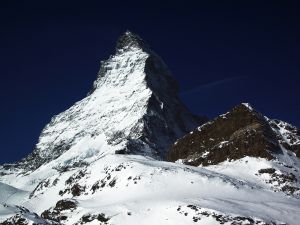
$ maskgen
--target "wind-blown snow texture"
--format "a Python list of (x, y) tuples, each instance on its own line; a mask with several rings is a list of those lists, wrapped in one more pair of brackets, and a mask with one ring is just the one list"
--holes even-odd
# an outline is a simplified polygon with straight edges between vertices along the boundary
[[(179, 224), (287, 224), (296, 225), (300, 219), (300, 202), (296, 195), (288, 195), (276, 189), (276, 185), (265, 182), (271, 177), (270, 173), (257, 172), (267, 168), (275, 168), (277, 174), (283, 171), (300, 170), (299, 160), (282, 147), (285, 154), (277, 162), (259, 158), (247, 157), (234, 161), (228, 161), (205, 168), (160, 161), (164, 157), (171, 144), (176, 140), (199, 125), (201, 121), (187, 110), (177, 97), (178, 88), (162, 60), (136, 35), (126, 32), (118, 41), (116, 53), (106, 61), (102, 62), (98, 77), (89, 95), (64, 112), (54, 117), (43, 131), (33, 153), (20, 162), (0, 167), (0, 220), (5, 224), (116, 224), (128, 225)], [(276, 132), (289, 132), (283, 127)], [(292, 168), (284, 166), (293, 164)]]

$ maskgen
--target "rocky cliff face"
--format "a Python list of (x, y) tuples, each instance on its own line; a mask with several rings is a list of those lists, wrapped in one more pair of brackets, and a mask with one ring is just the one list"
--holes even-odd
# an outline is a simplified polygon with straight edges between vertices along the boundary
[[(200, 124), (201, 120), (190, 113), (178, 98), (178, 85), (171, 75), (167, 67), (160, 57), (152, 51), (146, 43), (138, 36), (130, 32), (127, 32), (119, 38), (116, 47), (116, 53), (107, 60), (102, 62), (97, 78), (89, 95), (64, 112), (52, 118), (50, 123), (46, 125), (32, 154), (14, 166), (28, 170), (34, 170), (42, 165), (51, 161), (77, 145), (92, 141), (97, 142), (97, 138), (106, 139), (109, 145), (113, 147), (115, 153), (130, 153), (146, 155), (156, 158), (164, 158), (167, 150), (174, 141)], [(87, 149), (88, 153), (79, 159), (73, 159), (67, 163), (74, 167), (88, 162), (84, 159), (97, 155), (107, 154), (103, 152), (97, 152), (92, 149)]]
[(300, 141), (299, 129), (285, 122), (278, 120), (271, 120), (261, 114), (254, 109), (246, 102), (235, 107), (227, 113), (220, 116), (215, 119), (204, 124), (189, 134), (178, 140), (171, 148), (167, 156), (168, 161), (182, 160), (185, 163), (191, 165), (203, 165), (205, 166), (215, 164), (229, 160), (236, 160), (247, 156), (254, 157), (259, 157), (269, 159), (274, 159), (277, 154), (282, 154), (280, 145), (293, 152), (299, 157)]
[(191, 165), (202, 165), (206, 166), (211, 164), (215, 164), (229, 160), (234, 160), (242, 158), (246, 156), (259, 157), (270, 159), (274, 158), (273, 157), (272, 153), (279, 153), (280, 151), (279, 141), (276, 134), (273, 130), (268, 121), (264, 116), (255, 110), (248, 104), (240, 104), (227, 113), (218, 117), (215, 119), (206, 123), (176, 142), (172, 147), (168, 154), (167, 159), (171, 161), (175, 161), (181, 159), (185, 163)]
[(277, 135), (277, 138), (279, 142), (280, 143), (287, 149), (295, 153), (298, 158), (300, 158), (300, 131), (297, 127), (293, 126), (290, 124), (280, 120), (276, 119), (270, 120), (268, 118), (268, 121), (273, 130)]
[(175, 142), (168, 153), (167, 160), (195, 166), (206, 166), (214, 168), (224, 167), (217, 165), (237, 164), (242, 161), (247, 166), (248, 160), (245, 158), (261, 158), (271, 163), (267, 168), (262, 168), (254, 172), (255, 176), (263, 176), (265, 182), (271, 185), (273, 190), (278, 191), (282, 191), (287, 194), (300, 196), (300, 188), (298, 180), (299, 154), (299, 143), (300, 141), (299, 130), (295, 127), (283, 121), (269, 119), (254, 109), (246, 102), (235, 107), (230, 111), (204, 124)]

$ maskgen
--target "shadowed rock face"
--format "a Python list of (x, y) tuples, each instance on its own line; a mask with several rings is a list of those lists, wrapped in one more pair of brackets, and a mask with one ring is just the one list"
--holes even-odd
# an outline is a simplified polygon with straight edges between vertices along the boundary
[(124, 49), (126, 50), (132, 47), (136, 47), (146, 49), (144, 50), (149, 50), (149, 45), (141, 38), (136, 34), (133, 33), (129, 31), (127, 31), (122, 35), (120, 36), (117, 42), (116, 47), (116, 51), (124, 50)]
[(234, 160), (242, 158), (246, 156), (260, 157), (269, 159), (273, 158), (272, 153), (280, 152), (280, 147), (276, 135), (266, 118), (247, 104), (242, 104), (235, 107), (229, 112), (205, 124), (176, 142), (171, 148), (167, 156), (167, 161), (174, 161), (182, 159), (183, 163), (196, 166), (200, 165), (207, 166), (205, 165), (217, 164), (226, 160)]
[(300, 157), (300, 144), (292, 146), (288, 146), (290, 150), (294, 152), (299, 159)]
[(56, 204), (54, 208), (49, 208), (51, 209), (46, 210), (41, 214), (41, 218), (59, 223), (60, 225), (60, 222), (65, 220), (69, 217), (66, 215), (77, 208), (77, 203), (75, 200), (71, 199), (66, 199), (64, 200), (59, 200)]
[(300, 130), (296, 127), (292, 126), (292, 125), (282, 121), (275, 119), (274, 120), (270, 120), (270, 124), (275, 132), (278, 134), (278, 138), (280, 143), (287, 149), (295, 153), (295, 154), (299, 159), (300, 157)]

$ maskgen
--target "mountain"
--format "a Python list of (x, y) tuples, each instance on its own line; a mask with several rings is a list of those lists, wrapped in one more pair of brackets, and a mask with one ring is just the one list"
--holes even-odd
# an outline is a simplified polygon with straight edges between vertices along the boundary
[[(97, 78), (89, 95), (64, 112), (52, 118), (50, 123), (43, 129), (33, 153), (20, 162), (12, 166), (27, 170), (33, 170), (57, 158), (70, 149), (79, 148), (83, 155), (75, 155), (63, 166), (74, 166), (84, 164), (98, 157), (99, 149), (104, 140), (112, 147), (100, 152), (103, 154), (110, 153), (109, 149), (121, 153), (132, 153), (145, 155), (160, 159), (164, 157), (170, 145), (178, 138), (197, 126), (202, 122), (202, 118), (192, 115), (181, 102), (178, 97), (178, 86), (162, 59), (150, 49), (146, 43), (138, 36), (127, 31), (117, 42), (116, 53), (107, 60), (102, 62)], [(87, 146), (85, 150), (81, 150), (83, 145)]]
[(250, 157), (260, 158), (272, 163), (267, 168), (263, 168), (254, 172), (258, 174), (271, 174), (265, 182), (272, 183), (275, 190), (280, 190), (288, 194), (300, 196), (299, 167), (300, 132), (297, 128), (283, 121), (269, 119), (257, 111), (247, 103), (242, 103), (227, 113), (220, 116), (204, 124), (175, 142), (168, 153), (167, 160), (172, 161), (177, 161), (188, 165), (199, 166), (204, 166), (226, 164)]
[[(269, 159), (273, 158), (272, 154), (281, 151), (276, 133), (273, 130), (267, 119), (260, 113), (255, 110), (248, 104), (240, 104), (227, 113), (218, 117), (212, 121), (210, 121), (199, 127), (194, 131), (177, 141), (173, 146), (167, 157), (170, 161), (174, 161), (181, 159), (186, 163), (194, 166), (217, 164), (226, 160), (234, 160), (242, 158), (246, 156), (259, 157)], [(282, 136), (280, 132), (277, 135)]]
[(97, 78), (88, 96), (57, 116), (53, 117), (43, 130), (34, 151), (19, 162), (0, 166), (0, 225), (23, 224), (71, 224), (146, 225), (159, 224), (163, 225), (218, 224), (284, 224), (297, 225), (300, 218), (299, 182), (299, 130), (291, 125), (278, 120), (270, 120), (246, 104), (238, 106), (228, 113), (206, 123), (205, 118), (193, 115), (183, 104), (178, 97), (178, 87), (162, 59), (137, 35), (127, 31), (118, 39), (115, 53), (107, 60), (102, 62)]

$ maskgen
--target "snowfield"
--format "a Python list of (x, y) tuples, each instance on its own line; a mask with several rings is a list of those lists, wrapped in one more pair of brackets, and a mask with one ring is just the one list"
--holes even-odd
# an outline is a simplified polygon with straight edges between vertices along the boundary
[[(61, 223), (66, 224), (74, 224), (87, 214), (96, 215), (102, 212), (109, 219), (107, 224), (143, 224), (147, 225), (154, 224), (194, 224), (196, 219), (198, 224), (220, 224), (213, 215), (222, 215), (229, 218), (242, 217), (269, 223), (297, 225), (300, 218), (300, 200), (286, 195), (280, 192), (275, 192), (263, 181), (263, 177), (254, 176), (259, 169), (270, 167), (270, 163), (263, 159), (252, 158), (248, 157), (235, 162), (226, 162), (220, 165), (204, 168), (200, 168), (154, 160), (150, 158), (141, 156), (109, 154), (100, 158), (84, 168), (78, 168), (62, 173), (52, 169), (45, 165), (33, 174), (17, 178), (12, 175), (1, 177), (2, 181), (19, 188), (17, 189), (7, 185), (1, 185), (1, 202), (10, 205), (20, 205), (39, 215), (55, 205), (60, 199), (75, 199), (78, 207), (72, 211), (62, 211), (60, 215), (67, 215), (67, 219)], [(2, 206), (0, 211), (1, 219), (9, 218), (17, 209), (13, 207), (7, 208)], [(82, 191), (75, 197), (69, 189), (75, 185), (80, 186)], [(41, 188), (34, 191), (34, 187), (42, 180)], [(15, 198), (8, 200), (8, 193), (13, 193)], [(98, 220), (93, 220), (93, 224), (99, 224)], [(244, 224), (251, 224), (247, 219)]]

